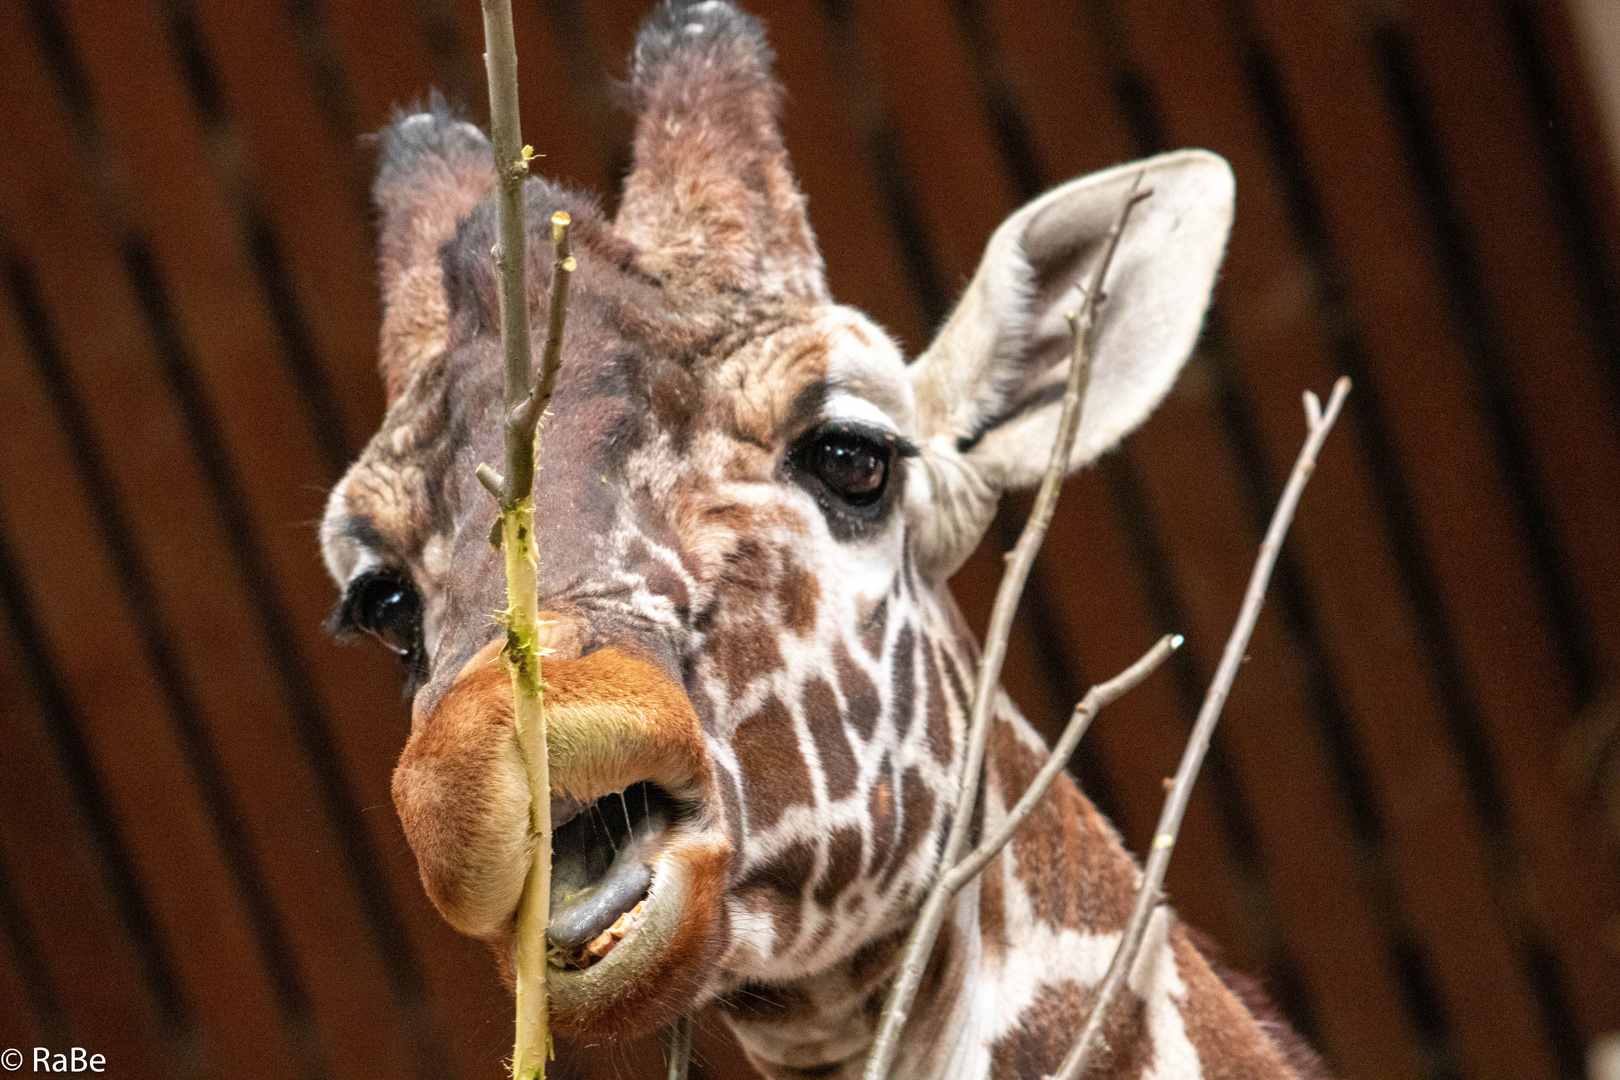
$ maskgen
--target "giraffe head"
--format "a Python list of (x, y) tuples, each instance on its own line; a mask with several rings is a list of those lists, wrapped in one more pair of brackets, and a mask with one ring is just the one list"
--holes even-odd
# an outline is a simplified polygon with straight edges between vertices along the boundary
[[(661, 4), (640, 32), (630, 78), (639, 114), (633, 167), (617, 215), (537, 178), (527, 182), (531, 312), (545, 311), (549, 214), (571, 213), (577, 261), (561, 375), (543, 435), (536, 489), (555, 832), (553, 1022), (567, 1034), (645, 1030), (737, 984), (794, 979), (857, 953), (905, 925), (920, 900), (942, 832), (976, 653), (943, 587), (978, 540), (1003, 489), (1035, 482), (1049, 454), (1070, 345), (1066, 320), (1135, 179), (1153, 194), (1137, 208), (1115, 258), (1094, 339), (1094, 373), (1071, 468), (1097, 456), (1145, 418), (1172, 383), (1197, 334), (1230, 222), (1232, 178), (1218, 157), (1187, 151), (1068, 183), (1015, 213), (991, 238), (982, 266), (935, 342), (913, 363), (863, 314), (834, 303), (776, 123), (778, 94), (760, 24), (721, 0)], [(438, 105), (385, 129), (376, 190), (385, 312), (380, 352), (390, 405), (382, 428), (332, 494), (321, 531), (326, 561), (342, 592), (337, 625), (376, 636), (402, 656), (413, 701), (411, 733), (394, 777), (394, 798), (429, 895), (448, 920), (509, 960), (513, 915), (534, 849), (495, 612), (504, 606), (503, 564), (486, 540), (497, 509), (473, 477), (478, 463), (500, 461), (501, 369), (493, 262), (492, 158), (484, 135)]]

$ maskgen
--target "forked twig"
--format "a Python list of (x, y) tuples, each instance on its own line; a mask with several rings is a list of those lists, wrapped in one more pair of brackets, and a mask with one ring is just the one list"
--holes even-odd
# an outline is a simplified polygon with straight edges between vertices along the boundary
[(1134, 965), (1153, 911), (1163, 902), (1163, 881), (1194, 782), (1252, 633), (1280, 547), (1325, 438), (1335, 422), (1351, 385), (1349, 379), (1341, 377), (1335, 384), (1325, 411), (1313, 392), (1306, 391), (1304, 399), (1309, 431), (1261, 545), (1240, 611), (1197, 718), (1160, 817), (1131, 916), (1076, 1045), (1050, 1080), (1074, 1080), (1085, 1072), (1112, 1001)]
[(996, 830), (941, 878), (939, 888), (948, 898), (953, 896), (979, 873), (1008, 841), (1016, 829), (1029, 815), (1052, 781), (1065, 765), (1100, 709), (1116, 700), (1151, 675), (1185, 640), (1178, 634), (1164, 636), (1144, 655), (1123, 672), (1106, 682), (1092, 687), (1074, 710), (1063, 732), (1048, 758), (1014, 806), (1006, 812)]
[(499, 305), (505, 379), (503, 389), (506, 476), (480, 463), (476, 476), (497, 500), (501, 511), (490, 540), (504, 551), (508, 601), (505, 657), (512, 679), (515, 726), (530, 789), (530, 828), (535, 840), (535, 856), (526, 876), (516, 915), (516, 1033), (512, 1067), (515, 1080), (543, 1078), (551, 1047), (548, 1019), (546, 934), (549, 921), (551, 862), (550, 783), (538, 636), (538, 559), (534, 536), (533, 486), (540, 422), (560, 365), (569, 280), (576, 265), (568, 246), (569, 215), (559, 212), (551, 220), (554, 257), (549, 319), (539, 386), (534, 386), (528, 324), (524, 187), (531, 151), (521, 145), (511, 0), (482, 0), (491, 109), (491, 130), (497, 185), (497, 241), (493, 251), (499, 277)]
[(877, 1034), (864, 1073), (864, 1080), (884, 1080), (891, 1065), (910, 1007), (950, 899), (940, 890), (945, 874), (955, 866), (964, 848), (976, 800), (990, 720), (1014, 613), (1055, 508), (1080, 423), (1091, 364), (1089, 337), (1108, 272), (1134, 205), (1152, 193), (1138, 191), (1141, 173), (1137, 174), (1077, 312), (1070, 316), (1073, 346), (1056, 440), (1032, 510), (1005, 569), (994, 603), (974, 697), (963, 764), (958, 777), (958, 796), (950, 830), (940, 858), (940, 874), (909, 936), (899, 972), (885, 1004)]

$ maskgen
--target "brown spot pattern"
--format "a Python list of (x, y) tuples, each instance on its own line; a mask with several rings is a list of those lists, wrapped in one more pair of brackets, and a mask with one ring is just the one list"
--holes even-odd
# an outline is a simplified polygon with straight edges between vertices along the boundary
[(654, 559), (650, 561), (646, 574), (646, 586), (651, 593), (669, 598), (683, 618), (690, 607), (691, 600), (689, 590), (680, 576), (661, 560)]
[[(992, 1045), (991, 1080), (1039, 1080), (1055, 1071), (1071, 1048), (1096, 996), (1095, 987), (1082, 989), (1073, 980), (1041, 987), (1018, 1028)], [(1130, 1080), (1143, 1076), (1153, 1063), (1152, 1046), (1146, 1027), (1145, 1007), (1141, 999), (1127, 991), (1117, 998), (1103, 1026), (1102, 1038), (1081, 1080)]]
[(1178, 924), (1172, 927), (1171, 944), (1178, 970), (1189, 991), (1180, 1009), (1188, 1035), (1198, 1054), (1206, 1080), (1242, 1080), (1258, 1076), (1326, 1076), (1320, 1062), (1285, 1025), (1279, 1024), (1299, 1064), (1309, 1067), (1304, 1071), (1296, 1071), (1281, 1049), (1251, 1017), (1249, 1010), (1225, 985), (1191, 943), (1183, 927)]
[(814, 870), (816, 853), (810, 843), (795, 841), (765, 863), (745, 873), (737, 886), (737, 893), (751, 908), (772, 914), (776, 930), (775, 951), (779, 953), (791, 947), (798, 935), (802, 917), (802, 898), (807, 889)]
[(1005, 888), (1003, 878), (1006, 857), (1004, 853), (996, 856), (979, 876), (979, 923), (982, 946), (987, 956), (994, 960), (1006, 954), (1007, 934), (1005, 910)]
[(833, 655), (834, 665), (846, 706), (846, 719), (864, 741), (871, 739), (882, 707), (876, 684), (854, 660), (843, 642), (839, 641), (835, 646)]
[(860, 870), (863, 842), (861, 831), (856, 828), (844, 828), (834, 831), (828, 845), (828, 856), (826, 869), (821, 882), (817, 887), (814, 894), (815, 901), (824, 908), (830, 907), (837, 896), (853, 882)]
[(820, 587), (817, 579), (798, 562), (788, 562), (777, 585), (776, 596), (783, 624), (795, 635), (803, 636), (814, 628), (820, 595)]
[(806, 686), (803, 699), (804, 715), (817, 749), (821, 770), (825, 778), (828, 799), (836, 801), (854, 792), (858, 775), (858, 766), (833, 689), (824, 679), (817, 677)]
[(767, 698), (758, 711), (740, 724), (731, 742), (737, 758), (745, 791), (749, 832), (756, 833), (772, 826), (787, 807), (812, 802), (813, 788), (807, 765), (801, 753), (789, 710), (774, 695)]
[[(1125, 852), (1111, 825), (1097, 812), (1068, 776), (1060, 774), (1011, 840), (1017, 875), (1030, 897), (1036, 918), (1055, 926), (1086, 929), (1097, 934), (1121, 930), (1127, 922), (1136, 887), (1130, 856)], [(1043, 760), (1019, 739), (1011, 723), (999, 720), (993, 724), (988, 755), (1007, 805), (1011, 805), (1026, 790)]]
[(783, 664), (778, 635), (774, 628), (756, 619), (732, 617), (717, 621), (716, 628), (709, 634), (708, 649), (710, 661), (725, 679), (728, 692), (733, 698), (742, 696), (754, 680), (781, 668)]
[(902, 819), (897, 848), (880, 884), (886, 890), (898, 871), (915, 851), (927, 833), (935, 803), (935, 792), (924, 782), (918, 769), (914, 767), (905, 772), (901, 781), (901, 796)]

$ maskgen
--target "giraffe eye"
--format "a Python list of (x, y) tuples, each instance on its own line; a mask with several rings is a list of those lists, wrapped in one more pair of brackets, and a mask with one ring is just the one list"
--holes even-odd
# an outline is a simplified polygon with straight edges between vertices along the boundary
[(394, 571), (381, 570), (364, 574), (350, 585), (343, 603), (341, 621), (344, 626), (372, 635), (408, 662), (421, 648), (422, 606), (420, 596), (409, 580)]
[(893, 437), (843, 425), (828, 425), (813, 433), (801, 444), (797, 456), (799, 466), (817, 477), (831, 492), (850, 505), (859, 507), (870, 506), (881, 497), (888, 481), (896, 448)]

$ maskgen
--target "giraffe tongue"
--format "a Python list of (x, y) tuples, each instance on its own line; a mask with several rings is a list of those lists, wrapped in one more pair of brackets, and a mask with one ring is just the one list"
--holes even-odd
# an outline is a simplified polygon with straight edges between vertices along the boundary
[[(596, 884), (565, 898), (559, 896), (559, 891), (554, 885), (551, 919), (548, 929), (548, 939), (551, 944), (565, 950), (576, 949), (590, 942), (615, 923), (620, 917), (643, 899), (651, 882), (651, 872), (645, 864), (635, 861), (613, 873)], [(559, 907), (559, 899), (567, 906)]]
[(651, 785), (643, 784), (593, 802), (554, 830), (551, 917), (547, 935), (551, 946), (565, 953), (572, 953), (599, 937), (646, 896), (653, 877), (649, 865), (670, 822), (668, 798)]

